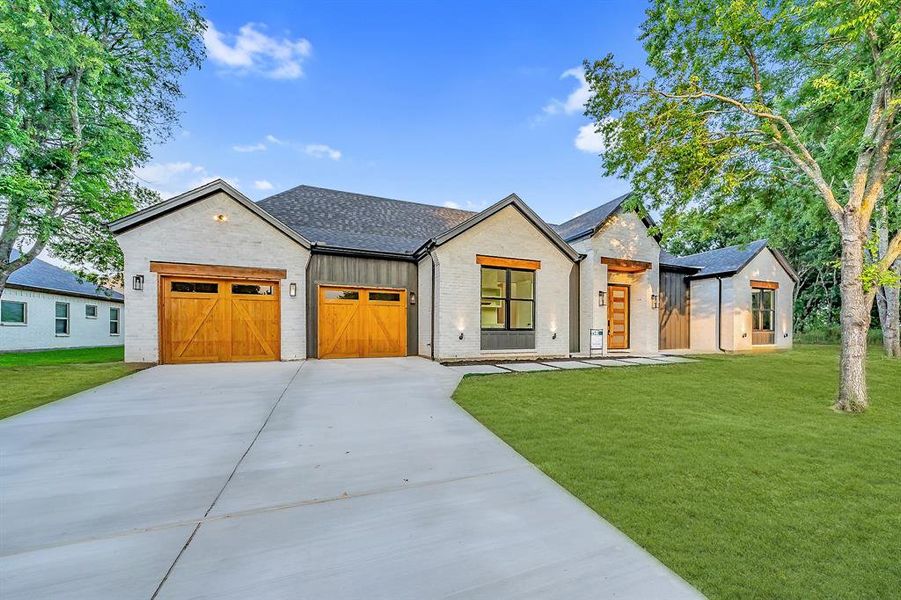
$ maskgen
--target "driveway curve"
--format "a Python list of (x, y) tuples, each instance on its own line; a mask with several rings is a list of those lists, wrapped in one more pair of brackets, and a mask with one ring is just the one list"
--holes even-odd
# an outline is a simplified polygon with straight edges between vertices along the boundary
[(634, 598), (699, 598), (699, 593), (513, 451), (449, 399), (461, 374), (421, 358), (215, 365), (159, 366), (0, 422), (0, 594), (5, 598)]

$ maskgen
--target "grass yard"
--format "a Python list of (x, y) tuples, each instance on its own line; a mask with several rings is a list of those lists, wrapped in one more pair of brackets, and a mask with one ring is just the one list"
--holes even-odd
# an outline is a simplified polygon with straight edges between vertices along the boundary
[(882, 358), (874, 348), (869, 359), (871, 410), (860, 416), (839, 415), (830, 409), (837, 381), (838, 349), (834, 346), (805, 346), (786, 353), (704, 357), (698, 363), (466, 377), (454, 395), (457, 402), (529, 460), (711, 598), (901, 598), (901, 363)]
[(95, 348), (0, 354), (0, 419), (19, 413), (110, 381), (139, 370), (142, 366), (123, 363), (123, 347), (102, 347)]

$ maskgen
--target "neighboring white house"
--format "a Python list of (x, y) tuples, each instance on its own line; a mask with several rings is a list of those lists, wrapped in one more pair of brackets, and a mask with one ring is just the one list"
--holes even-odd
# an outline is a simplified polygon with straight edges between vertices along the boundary
[(301, 185), (255, 203), (220, 179), (110, 224), (125, 255), (125, 284), (129, 307), (125, 360), (133, 362), (197, 362), (422, 355), (439, 361), (584, 356), (602, 353), (643, 354), (665, 351), (734, 351), (792, 346), (792, 298), (796, 276), (780, 253), (762, 241), (685, 257), (673, 257), (662, 251), (650, 220), (624, 208), (625, 195), (559, 225), (548, 225), (514, 194), (478, 213)]
[(11, 275), (0, 299), (0, 351), (28, 350), (122, 345), (124, 338), (124, 298), (122, 294), (81, 280), (74, 274), (37, 258)]

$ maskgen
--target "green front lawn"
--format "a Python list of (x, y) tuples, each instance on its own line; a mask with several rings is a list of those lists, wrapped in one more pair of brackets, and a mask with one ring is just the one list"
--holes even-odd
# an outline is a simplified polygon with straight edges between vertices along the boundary
[(95, 348), (0, 354), (0, 419), (19, 413), (110, 381), (139, 370), (143, 366), (124, 364), (122, 347)]
[(529, 460), (711, 598), (887, 598), (901, 595), (901, 363), (870, 353), (871, 409), (860, 417), (837, 414), (830, 409), (837, 380), (837, 347), (807, 347), (784, 353), (704, 357), (698, 363), (466, 377), (454, 395), (457, 402)]

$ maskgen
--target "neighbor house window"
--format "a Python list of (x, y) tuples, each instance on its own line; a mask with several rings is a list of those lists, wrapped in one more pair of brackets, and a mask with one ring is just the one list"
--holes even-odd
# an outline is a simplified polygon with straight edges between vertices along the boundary
[(87, 304), (85, 307), (85, 317), (89, 319), (96, 319), (97, 317), (98, 309), (97, 305)]
[(526, 270), (483, 267), (481, 271), (481, 329), (486, 330), (534, 330), (534, 290), (535, 272)]
[(752, 344), (773, 344), (775, 341), (774, 329), (775, 317), (775, 289), (752, 288)]
[(70, 331), (69, 309), (70, 307), (69, 303), (57, 302), (55, 305), (55, 331), (56, 335), (69, 335)]
[(109, 331), (111, 336), (119, 335), (120, 329), (120, 309), (112, 307), (109, 310)]
[(4, 325), (18, 325), (23, 326), (27, 324), (27, 303), (23, 302), (7, 300), (3, 300), (0, 304), (0, 322)]

